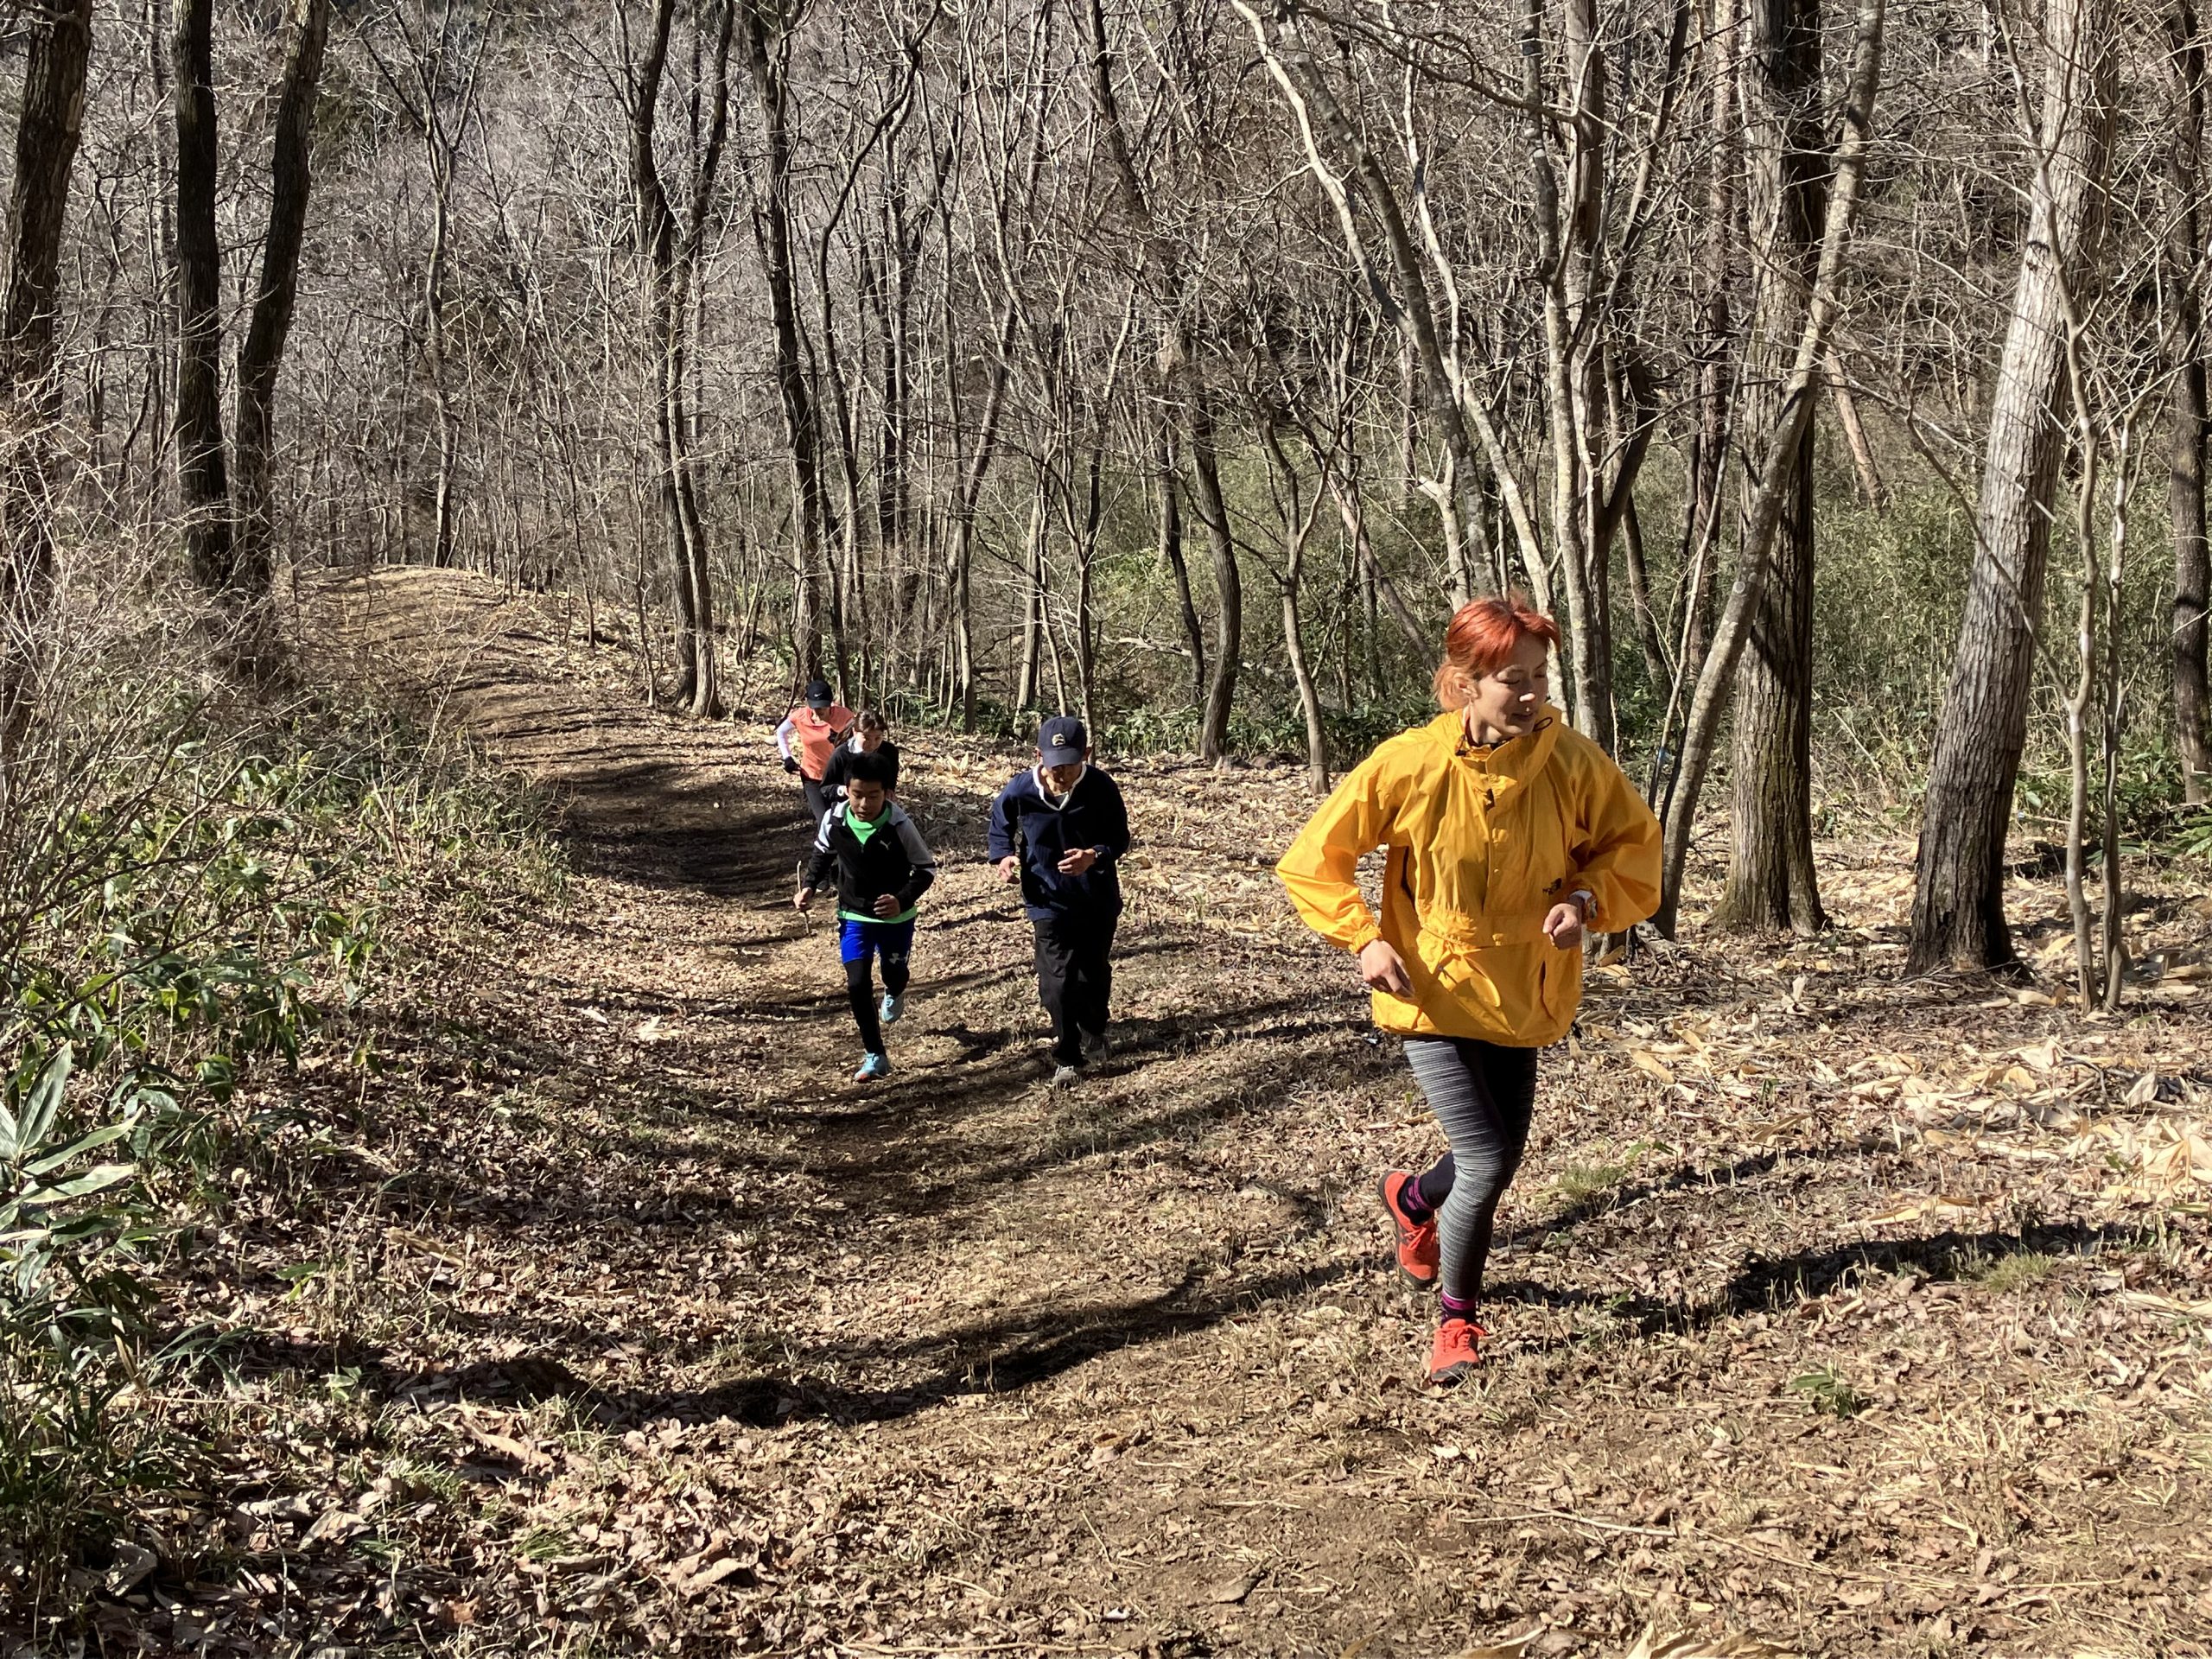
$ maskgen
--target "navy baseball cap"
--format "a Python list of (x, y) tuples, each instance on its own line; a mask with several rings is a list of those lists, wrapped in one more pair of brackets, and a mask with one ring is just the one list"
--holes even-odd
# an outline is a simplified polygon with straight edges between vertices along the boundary
[(1040, 757), (1046, 765), (1057, 766), (1081, 761), (1084, 759), (1089, 742), (1085, 727), (1080, 720), (1070, 716), (1056, 715), (1044, 721), (1039, 731), (1038, 746)]
[(809, 682), (804, 690), (804, 700), (809, 707), (817, 709), (826, 709), (834, 703), (834, 695), (831, 687), (826, 680), (817, 678)]

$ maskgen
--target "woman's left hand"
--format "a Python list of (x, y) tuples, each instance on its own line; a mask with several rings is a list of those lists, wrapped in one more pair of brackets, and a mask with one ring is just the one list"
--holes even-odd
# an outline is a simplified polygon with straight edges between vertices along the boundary
[(1548, 914), (1543, 924), (1543, 931), (1557, 948), (1564, 950), (1579, 947), (1584, 940), (1586, 917), (1581, 905), (1573, 899), (1554, 906)]

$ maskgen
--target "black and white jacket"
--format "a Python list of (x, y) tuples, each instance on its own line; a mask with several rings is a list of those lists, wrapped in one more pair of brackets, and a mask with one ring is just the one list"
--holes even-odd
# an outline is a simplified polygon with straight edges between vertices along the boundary
[[(823, 814), (804, 880), (807, 888), (819, 890), (835, 869), (840, 916), (868, 921), (906, 919), (936, 877), (934, 857), (911, 818), (897, 804), (887, 804), (882, 817), (856, 830), (848, 808), (842, 802)], [(899, 909), (889, 918), (876, 915), (874, 901), (887, 893), (896, 899)]]

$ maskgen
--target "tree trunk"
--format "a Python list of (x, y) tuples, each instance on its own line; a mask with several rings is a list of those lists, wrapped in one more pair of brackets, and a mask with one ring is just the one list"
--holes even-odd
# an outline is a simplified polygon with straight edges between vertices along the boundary
[(1242, 649), (1242, 579), (1219, 477), (1212, 396), (1190, 330), (1183, 316), (1183, 276), (1176, 251), (1160, 232), (1137, 173), (1112, 86), (1113, 58), (1109, 49), (1100, 0), (1088, 0), (1087, 11), (1092, 48), (1091, 93), (1119, 199), (1142, 245), (1142, 267), (1150, 296), (1167, 323), (1161, 370), (1171, 396), (1179, 405), (1192, 463), (1195, 508), (1206, 533), (1217, 594), (1214, 649), (1200, 726), (1200, 759), (1214, 763), (1225, 760)]
[(1020, 662), (1013, 702), (1016, 711), (1030, 709), (1039, 696), (1040, 683), (1040, 668), (1046, 620), (1046, 576), (1045, 560), (1045, 496), (1047, 486), (1041, 465), (1033, 480), (1033, 496), (1024, 557), (1023, 622)]
[(1175, 584), (1179, 615), (1191, 662), (1194, 707), (1204, 705), (1206, 683), (1205, 646), (1202, 626), (1192, 599), (1188, 566), (1185, 553), (1180, 508), (1180, 479), (1176, 460), (1172, 421), (1161, 421), (1157, 436), (1154, 474), (1158, 544), (1160, 557)]
[(1625, 504), (1622, 521), (1625, 571), (1629, 581), (1630, 602), (1650, 693), (1656, 697), (1671, 685), (1672, 671), (1668, 661), (1665, 642), (1650, 596), (1649, 578), (1640, 518), (1632, 497)]
[[(954, 675), (963, 731), (974, 732), (976, 721), (976, 690), (971, 579), (976, 511), (995, 454), (1010, 373), (1010, 356), (1018, 320), (1017, 308), (1010, 298), (1000, 321), (988, 389), (975, 449), (959, 473), (953, 504), (947, 576), (955, 633)], [(959, 382), (958, 335), (952, 325), (950, 287), (948, 283), (944, 296), (945, 371), (948, 397), (957, 398)], [(959, 424), (956, 408), (950, 421), (957, 467)]]
[[(1826, 925), (1817, 888), (1810, 823), (1810, 745), (1815, 565), (1813, 495), (1814, 423), (1807, 420), (1784, 471), (1786, 495), (1774, 536), (1770, 570), (1752, 613), (1749, 648), (1739, 663), (1735, 695), (1732, 855), (1726, 886), (1713, 919), (1718, 925), (1813, 934)], [(1793, 346), (1791, 324), (1802, 315), (1825, 201), (1819, 0), (1751, 0), (1745, 39), (1744, 146), (1753, 267), (1760, 275), (1746, 356), (1744, 422), (1746, 434), (1763, 435), (1774, 424), (1773, 403)], [(1763, 472), (1765, 455), (1746, 449), (1746, 467), (1754, 480)], [(1757, 504), (1745, 501), (1746, 522)]]
[(1242, 652), (1242, 585), (1216, 456), (1212, 410), (1203, 376), (1188, 357), (1182, 357), (1178, 374), (1186, 391), (1186, 421), (1198, 514), (1205, 530), (1217, 593), (1213, 652), (1199, 735), (1200, 760), (1218, 764), (1227, 758), (1229, 731)]
[(70, 0), (32, 30), (28, 45), (6, 224), (6, 282), (0, 296), (0, 416), (5, 416), (7, 452), (0, 460), (0, 802), (7, 801), (35, 710), (38, 649), (52, 582), (54, 549), (51, 500), (58, 446), (53, 428), (61, 410), (56, 359), (60, 263), (69, 188), (79, 144), (90, 41), (92, 0)]
[(1560, 124), (1568, 137), (1564, 187), (1551, 152), (1543, 70), (1543, 0), (1525, 0), (1520, 30), (1525, 144), (1533, 176), (1546, 346), (1545, 400), (1552, 484), (1552, 529), (1567, 590), (1574, 721), (1580, 729), (1610, 753), (1617, 746), (1605, 575), (1595, 545), (1594, 474), (1588, 442), (1589, 418), (1595, 404), (1587, 277), (1602, 196), (1604, 78), (1596, 45), (1592, 0), (1571, 0), (1566, 8), (1567, 67), (1575, 81), (1571, 120)]
[(1326, 795), (1331, 782), (1323, 709), (1306, 648), (1300, 604), (1305, 552), (1325, 491), (1323, 481), (1316, 478), (1310, 506), (1301, 506), (1302, 486), (1268, 413), (1262, 411), (1261, 436), (1273, 475), (1277, 512), (1284, 542), (1284, 564), (1277, 580), (1287, 659), (1300, 700), (1306, 728), (1307, 780), (1316, 798)]
[(2029, 226), (1995, 388), (1983, 469), (1973, 573), (1951, 677), (1940, 719), (1923, 811), (1908, 963), (1910, 971), (1994, 969), (2016, 962), (2003, 904), (2006, 834), (2025, 729), (2037, 628), (2041, 618), (2053, 495), (2064, 440), (2062, 385), (2069, 293), (2082, 306), (2096, 274), (2101, 195), (2112, 119), (2113, 0), (2046, 0), (2043, 35), (2046, 54), (2040, 127), (2045, 137), (2031, 191)]
[(638, 245), (645, 259), (645, 331), (652, 355), (653, 473), (676, 619), (674, 646), (679, 679), (673, 696), (679, 705), (693, 702), (711, 671), (710, 652), (702, 636), (683, 516), (678, 461), (685, 439), (680, 404), (683, 313), (677, 272), (676, 225), (655, 153), (658, 114), (676, 10), (676, 0), (657, 0), (645, 54), (635, 67), (632, 97), (630, 158)]
[(1840, 353), (1831, 350), (1827, 361), (1827, 379), (1838, 418), (1852, 457), (1862, 502), (1878, 510), (1889, 505), (1889, 491), (1880, 476)]
[(2168, 417), (2169, 496), (2174, 556), (2174, 591), (2171, 645), (2174, 720), (2186, 802), (2202, 804), (2212, 788), (2212, 682), (2208, 681), (2208, 599), (2212, 599), (2212, 556), (2209, 556), (2205, 489), (2207, 435), (2212, 423), (2203, 353), (2202, 155), (2205, 105), (2205, 49), (2193, 0), (2177, 0), (2169, 23), (2177, 90), (2173, 133), (2168, 159), (2170, 232), (2169, 264), (2178, 315), (2169, 337), (2173, 387)]
[(1779, 397), (1775, 423), (1760, 437), (1764, 460), (1746, 522), (1736, 576), (1699, 675), (1683, 732), (1680, 769), (1663, 817), (1662, 894), (1654, 925), (1670, 937), (1678, 923), (1681, 888), (1699, 800), (1735, 673), (1765, 581), (1771, 548), (1787, 501), (1798, 447), (1810, 422), (1821, 360), (1839, 305), (1839, 288), (1858, 203), (1879, 82), (1885, 22), (1885, 0), (1859, 0), (1852, 64), (1842, 103), (1843, 134), (1838, 144), (1818, 261), (1787, 380)]
[(1699, 315), (1695, 397), (1698, 416), (1686, 469), (1687, 504), (1677, 568), (1682, 572), (1677, 632), (1681, 644), (1675, 671), (1681, 677), (1694, 676), (1706, 654), (1711, 620), (1709, 606), (1717, 561), (1713, 557), (1721, 514), (1721, 484), (1731, 429), (1731, 357), (1735, 332), (1730, 295), (1736, 248), (1739, 130), (1736, 107), (1737, 67), (1742, 28), (1738, 0), (1714, 0), (1712, 24), (1712, 107), (1707, 137), (1710, 172), (1700, 255), (1690, 277)]
[(459, 416), (449, 381), (446, 292), (446, 276), (451, 248), (451, 156), (442, 157), (435, 117), (424, 130), (433, 174), (433, 213), (431, 245), (424, 279), (426, 355), (436, 418), (437, 460), (434, 480), (433, 566), (440, 570), (454, 567), (456, 557), (456, 477), (459, 442)]
[(238, 507), (236, 565), (240, 587), (257, 599), (267, 594), (271, 579), (274, 529), (271, 501), (275, 397), (296, 301), (298, 269), (312, 185), (311, 140), (330, 10), (330, 0), (289, 0), (288, 49), (278, 92), (271, 163), (271, 204), (259, 283), (238, 365), (235, 451)]
[(212, 0), (176, 0), (172, 48), (176, 157), (176, 247), (179, 317), (175, 419), (179, 493), (187, 553), (194, 579), (209, 593), (226, 593), (236, 578), (232, 519), (220, 405), (220, 255), (216, 224), (218, 180), (217, 111), (212, 81)]
[(818, 417), (799, 336), (792, 249), (792, 162), (785, 41), (772, 35), (765, 0), (734, 0), (746, 59), (763, 116), (763, 181), (754, 221), (770, 301), (774, 343), (774, 370), (792, 480), (794, 613), (792, 626), (795, 658), (801, 677), (818, 677), (822, 670), (822, 562), (827, 513), (822, 479)]
[[(150, 348), (145, 363), (148, 449), (140, 522), (147, 530), (167, 516), (166, 493), (170, 482), (169, 458), (174, 422), (169, 397), (169, 378), (175, 362), (175, 283), (174, 147), (156, 141), (151, 144), (156, 200), (149, 213), (144, 257), (152, 275), (148, 335)], [(158, 108), (170, 100), (169, 43), (161, 0), (145, 0), (143, 52), (153, 104)]]
[(720, 0), (698, 29), (713, 28), (715, 39), (704, 134), (693, 133), (697, 148), (692, 194), (671, 262), (664, 364), (668, 414), (667, 466), (673, 485), (682, 556), (675, 581), (688, 590), (696, 640), (695, 680), (689, 711), (700, 718), (719, 718), (724, 711), (720, 690), (710, 546), (697, 496), (696, 415), (687, 398), (688, 369), (700, 258), (712, 216), (715, 188), (728, 134), (729, 62), (734, 35), (734, 0)]

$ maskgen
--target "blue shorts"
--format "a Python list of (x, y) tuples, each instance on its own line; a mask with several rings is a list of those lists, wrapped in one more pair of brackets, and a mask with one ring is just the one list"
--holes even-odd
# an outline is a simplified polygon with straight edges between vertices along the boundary
[(916, 923), (911, 918), (902, 921), (863, 921), (842, 918), (839, 939), (841, 960), (845, 964), (869, 962), (880, 952), (887, 965), (902, 963), (911, 955)]

